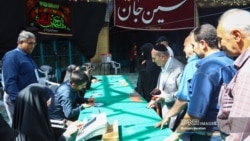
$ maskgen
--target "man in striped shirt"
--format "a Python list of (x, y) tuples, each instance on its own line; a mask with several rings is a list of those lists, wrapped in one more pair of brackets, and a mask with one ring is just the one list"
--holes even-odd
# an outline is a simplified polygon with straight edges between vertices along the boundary
[(250, 139), (250, 114), (249, 110), (250, 98), (250, 74), (249, 70), (250, 66), (250, 48), (250, 15), (249, 11), (244, 10), (240, 9), (230, 9), (223, 14), (220, 19), (218, 25), (217, 30), (217, 34), (219, 41), (219, 46), (224, 49), (226, 53), (232, 57), (237, 57), (234, 63), (234, 67), (237, 69), (237, 73), (228, 85), (221, 90), (220, 97), (220, 111), (218, 115), (217, 120), (219, 127), (222, 132), (226, 133), (225, 140), (228, 141), (241, 141)]

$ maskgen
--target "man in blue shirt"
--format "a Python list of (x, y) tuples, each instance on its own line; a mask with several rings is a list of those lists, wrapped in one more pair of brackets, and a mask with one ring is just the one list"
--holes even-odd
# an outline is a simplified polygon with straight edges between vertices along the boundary
[(219, 108), (218, 103), (218, 99), (220, 88), (223, 83), (227, 83), (231, 80), (235, 73), (235, 69), (233, 67), (233, 60), (227, 57), (224, 52), (220, 51), (218, 47), (218, 42), (216, 32), (216, 28), (209, 24), (204, 24), (197, 27), (193, 30), (193, 35), (194, 41), (193, 43), (194, 47), (194, 51), (199, 57), (203, 59), (197, 63), (197, 70), (191, 82), (191, 89), (190, 101), (188, 105), (187, 113), (185, 114), (184, 118), (176, 130), (167, 140), (177, 140), (183, 133), (192, 131), (191, 140), (221, 141), (220, 131), (217, 126), (216, 119), (218, 112)]
[(36, 38), (34, 34), (30, 32), (26, 31), (21, 31), (18, 37), (17, 41), (18, 45), (16, 49), (7, 52), (2, 59), (2, 65), (3, 85), (5, 93), (4, 94), (4, 100), (5, 106), (10, 120), (12, 123), (12, 119), (14, 111), (14, 106), (17, 95), (19, 92), (21, 90), (30, 84), (38, 82), (37, 67), (35, 63), (29, 55), (31, 54), (35, 47), (36, 43)]
[(77, 120), (81, 110), (88, 107), (92, 106), (94, 104), (95, 100), (94, 98), (84, 98), (81, 93), (82, 92), (83, 92), (86, 87), (88, 81), (88, 77), (83, 71), (79, 70), (74, 70), (70, 75), (70, 76), (69, 80), (61, 84), (56, 90), (54, 97), (52, 97), (50, 106), (48, 107), (50, 119), (59, 120), (67, 119), (68, 120), (73, 121)]

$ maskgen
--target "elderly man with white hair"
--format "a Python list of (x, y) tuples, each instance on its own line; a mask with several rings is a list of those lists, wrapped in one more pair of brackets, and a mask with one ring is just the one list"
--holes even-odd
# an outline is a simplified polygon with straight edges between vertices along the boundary
[(220, 111), (217, 117), (218, 126), (223, 133), (223, 138), (227, 141), (248, 141), (250, 138), (250, 114), (249, 110), (250, 92), (250, 74), (249, 70), (250, 66), (250, 29), (250, 12), (246, 10), (238, 9), (229, 9), (220, 17), (219, 22), (217, 28), (217, 34), (219, 41), (219, 45), (228, 55), (232, 57), (237, 58), (234, 62), (234, 66), (237, 70), (237, 73), (228, 85), (224, 85), (221, 90), (220, 97)]

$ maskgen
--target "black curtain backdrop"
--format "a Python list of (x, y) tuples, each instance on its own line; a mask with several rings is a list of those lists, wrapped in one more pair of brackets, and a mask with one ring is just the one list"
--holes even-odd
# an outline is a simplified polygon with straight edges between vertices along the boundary
[[(99, 33), (104, 24), (105, 20), (105, 16), (107, 5), (106, 3), (89, 2), (78, 2), (74, 3), (74, 2), (70, 3), (65, 0), (59, 2), (58, 0), (50, 0), (48, 1), (57, 2), (63, 4), (71, 4), (72, 16), (72, 27), (73, 38), (76, 44), (75, 44), (88, 61), (90, 59), (95, 55)], [(26, 28), (26, 0), (10, 0), (1, 2), (0, 14), (2, 19), (0, 22), (0, 58), (2, 58), (5, 52), (12, 49), (16, 48), (17, 44), (17, 39), (18, 35), (21, 30)]]
[(14, 48), (16, 48), (17, 44), (17, 38), (20, 31), (22, 29), (25, 27), (25, 17), (26, 19), (25, 12), (25, 0), (5, 0), (1, 2), (0, 14), (1, 18), (0, 23), (0, 58), (2, 58), (5, 52)]
[(107, 5), (106, 3), (88, 2), (90, 3), (84, 2), (78, 2), (76, 3), (72, 3), (72, 7), (71, 11), (72, 15), (71, 16), (72, 20), (71, 25), (72, 23), (72, 28), (73, 38), (78, 48), (82, 53), (87, 61), (88, 61), (95, 55), (96, 51), (97, 44), (98, 38), (99, 33), (104, 24)]

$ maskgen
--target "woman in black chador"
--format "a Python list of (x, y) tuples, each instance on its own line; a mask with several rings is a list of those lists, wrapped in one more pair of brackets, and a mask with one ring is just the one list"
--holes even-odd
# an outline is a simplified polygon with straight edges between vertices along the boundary
[(143, 60), (140, 66), (139, 67), (139, 74), (137, 82), (137, 86), (136, 91), (144, 97), (146, 101), (150, 101), (152, 97), (151, 98), (150, 92), (156, 87), (158, 79), (159, 74), (161, 70), (161, 68), (156, 65), (156, 64), (152, 62), (151, 51), (153, 48), (154, 47), (153, 44), (149, 43), (145, 43), (141, 48), (141, 49)]
[(49, 103), (50, 105), (50, 99), (53, 94), (50, 89), (49, 89), (44, 86), (43, 85), (34, 83), (35, 84), (31, 84), (22, 90), (18, 95), (15, 107), (14, 115), (13, 120), (13, 128), (19, 132), (19, 134), (16, 139), (16, 141), (57, 141), (55, 140), (61, 141), (65, 141), (70, 140), (72, 134), (76, 133), (79, 126), (82, 126), (82, 123), (78, 122), (75, 122), (70, 125), (62, 135), (60, 135), (59, 139), (57, 139), (53, 129), (52, 128), (48, 114), (48, 109), (47, 107)]

